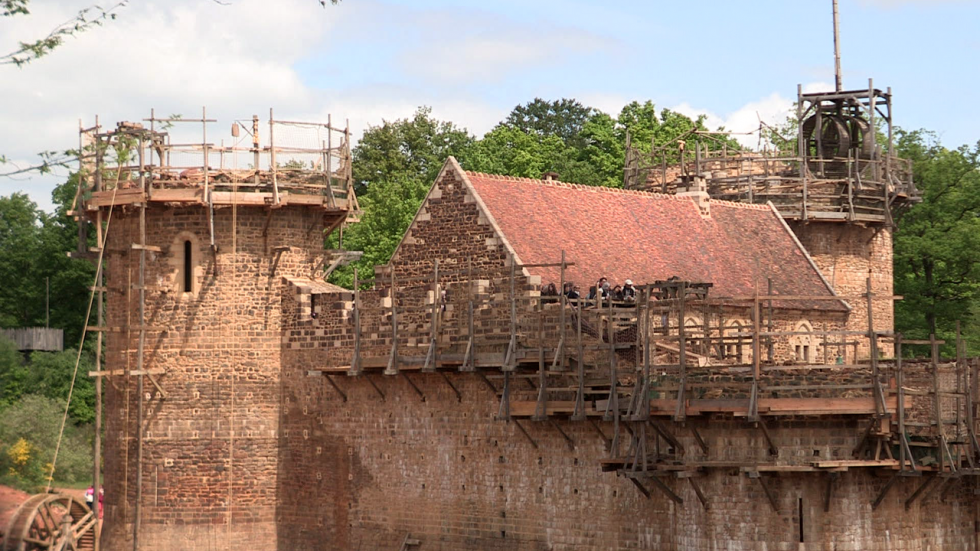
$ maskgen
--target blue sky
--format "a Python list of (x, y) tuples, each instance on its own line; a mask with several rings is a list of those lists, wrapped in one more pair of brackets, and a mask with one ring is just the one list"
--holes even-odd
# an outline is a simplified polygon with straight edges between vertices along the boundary
[[(78, 119), (90, 124), (97, 113), (104, 124), (144, 118), (152, 106), (160, 113), (197, 114), (205, 104), (223, 135), (231, 120), (275, 108), (278, 116), (313, 120), (349, 118), (356, 138), (370, 125), (410, 115), (418, 105), (431, 105), (435, 114), (482, 135), (516, 105), (535, 98), (571, 97), (614, 114), (629, 100), (645, 100), (692, 115), (707, 114), (710, 123), (734, 130), (754, 130), (759, 121), (780, 122), (795, 97), (797, 83), (811, 90), (833, 86), (831, 0), (732, 2), (605, 2), (540, 0), (467, 3), (444, 0), (350, 0), (322, 9), (315, 0), (233, 0), (227, 7), (208, 0), (133, 0), (112, 23), (68, 41), (59, 51), (22, 69), (0, 66), (0, 151), (20, 165), (30, 163), (38, 151), (76, 146)], [(844, 88), (864, 88), (871, 76), (878, 88), (893, 87), (897, 123), (907, 129), (924, 128), (936, 131), (945, 145), (953, 147), (980, 139), (980, 113), (965, 101), (980, 81), (980, 0), (840, 0)], [(18, 40), (36, 38), (89, 3), (76, 0), (34, 0), (30, 17), (0, 21), (0, 52), (9, 52)], [(0, 181), (0, 194), (26, 190), (43, 208), (50, 208), (50, 190), (65, 172), (52, 176)]]

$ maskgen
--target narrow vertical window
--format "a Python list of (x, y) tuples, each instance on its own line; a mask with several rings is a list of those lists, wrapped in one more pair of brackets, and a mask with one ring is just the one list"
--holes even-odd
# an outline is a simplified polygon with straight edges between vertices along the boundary
[(192, 258), (192, 244), (190, 240), (186, 240), (184, 243), (183, 282), (183, 292), (192, 292), (193, 275)]
[(804, 532), (804, 512), (802, 498), (801, 496), (798, 500), (799, 529), (799, 543), (805, 543)]

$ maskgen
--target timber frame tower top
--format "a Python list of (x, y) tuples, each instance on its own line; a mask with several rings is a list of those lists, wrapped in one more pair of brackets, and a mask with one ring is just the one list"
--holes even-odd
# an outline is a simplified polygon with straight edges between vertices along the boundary
[[(869, 80), (868, 89), (805, 93), (797, 86), (796, 135), (781, 146), (767, 143), (756, 152), (730, 147), (730, 142), (717, 139), (718, 132), (691, 131), (664, 145), (652, 148), (650, 153), (642, 152), (628, 137), (623, 187), (668, 193), (687, 192), (705, 192), (713, 199), (764, 204), (771, 201), (786, 220), (856, 223), (881, 228), (893, 228), (896, 211), (906, 208), (918, 200), (910, 162), (895, 155), (893, 139), (891, 88), (881, 91)], [(764, 137), (771, 131), (761, 123), (759, 131)], [(885, 134), (886, 140), (879, 139), (878, 132)]]
[[(80, 222), (99, 222), (101, 210), (110, 207), (197, 206), (207, 209), (213, 221), (215, 207), (231, 206), (267, 208), (270, 212), (284, 206), (302, 206), (319, 209), (324, 215), (324, 228), (328, 233), (346, 223), (356, 221), (360, 210), (352, 185), (349, 125), (338, 127), (329, 119), (324, 123), (275, 120), (271, 108), (268, 121), (261, 122), (257, 116), (232, 122), (230, 139), (214, 143), (208, 142), (209, 126), (216, 122), (203, 109), (200, 119), (189, 119), (176, 116), (158, 119), (153, 112), (141, 122), (120, 122), (112, 129), (102, 128), (97, 117), (94, 127), (80, 127), (80, 176), (72, 213)], [(79, 248), (73, 256), (94, 257), (98, 251), (88, 250), (86, 224), (80, 223)], [(213, 248), (214, 239), (212, 223), (210, 239)]]

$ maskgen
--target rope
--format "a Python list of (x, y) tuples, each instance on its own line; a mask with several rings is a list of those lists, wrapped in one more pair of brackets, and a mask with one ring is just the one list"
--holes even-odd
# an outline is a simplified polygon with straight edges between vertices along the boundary
[(98, 288), (102, 274), (105, 246), (111, 221), (115, 198), (118, 187), (119, 173), (118, 171), (114, 188), (102, 240), (99, 244), (99, 254), (96, 274), (88, 305), (85, 319), (70, 386), (64, 413), (60, 428), (50, 472), (47, 478), (46, 493), (50, 492), (51, 487), (62, 440), (77, 377), (77, 373), (90, 319), (94, 298)]

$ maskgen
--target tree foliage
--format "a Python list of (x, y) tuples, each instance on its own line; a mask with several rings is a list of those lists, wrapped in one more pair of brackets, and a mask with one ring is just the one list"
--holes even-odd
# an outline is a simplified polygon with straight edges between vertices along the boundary
[(1, 328), (44, 326), (46, 318), (46, 281), (50, 281), (50, 326), (65, 330), (65, 343), (71, 346), (79, 341), (89, 298), (89, 288), (94, 279), (94, 268), (90, 263), (69, 259), (65, 253), (77, 247), (77, 224), (67, 213), (71, 206), (77, 181), (73, 177), (53, 191), (53, 198), (57, 208), (51, 215), (42, 211), (25, 194), (17, 193), (0, 198), (0, 277), (5, 283), (0, 289), (0, 324)]
[(581, 133), (585, 125), (598, 111), (593, 108), (584, 106), (576, 100), (564, 98), (552, 101), (547, 101), (536, 97), (534, 100), (525, 104), (516, 106), (501, 124), (525, 133), (544, 137), (549, 136), (556, 137), (569, 146), (580, 150), (585, 145)]
[[(901, 218), (894, 239), (895, 273), (895, 289), (904, 299), (896, 303), (896, 328), (912, 338), (927, 338), (931, 332), (951, 343), (957, 319), (969, 323), (980, 307), (980, 141), (972, 148), (965, 146), (951, 150), (941, 146), (933, 134), (924, 131), (904, 132), (897, 133), (897, 151), (901, 156), (913, 161), (915, 181), (923, 199)], [(980, 354), (980, 335), (966, 330), (967, 340), (972, 352)]]
[[(63, 405), (67, 402), (76, 360), (77, 351), (49, 352), (33, 352), (26, 360), (9, 340), (0, 336), (0, 412), (25, 396), (31, 394), (40, 395), (57, 401)], [(93, 381), (87, 374), (95, 367), (92, 354), (86, 351), (81, 356), (68, 414), (75, 424), (91, 423), (94, 419), (95, 392)]]
[[(75, 16), (53, 28), (46, 36), (26, 42), (19, 42), (17, 48), (13, 51), (0, 55), (0, 65), (13, 65), (19, 67), (25, 65), (50, 53), (63, 44), (66, 39), (90, 30), (116, 18), (118, 10), (126, 6), (129, 0), (124, 0), (104, 9), (96, 4), (78, 11)], [(30, 0), (0, 0), (0, 17), (26, 16), (30, 14), (29, 7)]]
[[(2, 410), (0, 417), (0, 483), (8, 484), (32, 492), (42, 490), (50, 471), (50, 466), (57, 446), (64, 406), (57, 401), (47, 397), (36, 395), (27, 395)], [(89, 478), (91, 470), (91, 431), (88, 426), (76, 426), (70, 423), (65, 428), (54, 475), (55, 482), (72, 483)]]

